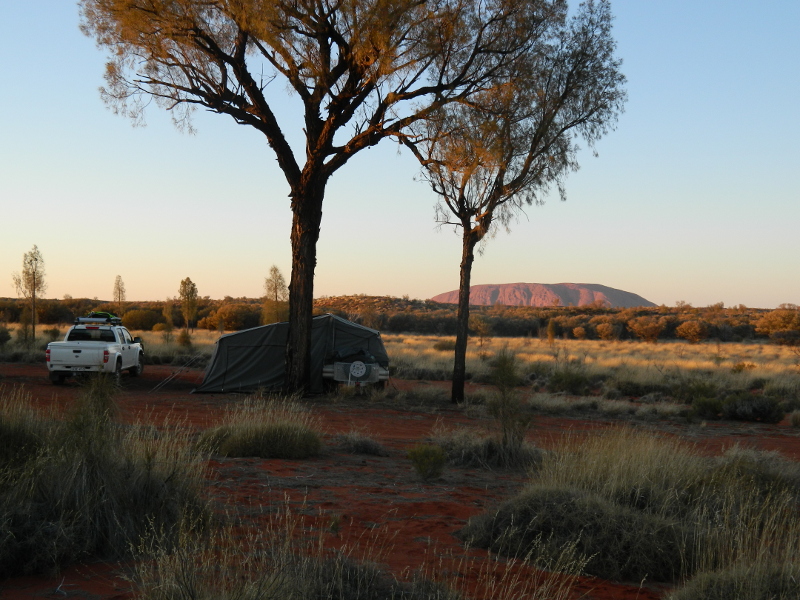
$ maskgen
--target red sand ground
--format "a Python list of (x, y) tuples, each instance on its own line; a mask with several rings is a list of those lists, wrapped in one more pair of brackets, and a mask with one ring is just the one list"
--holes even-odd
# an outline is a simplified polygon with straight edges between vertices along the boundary
[[(286, 501), (310, 523), (327, 530), (336, 521), (339, 530), (329, 533), (326, 545), (356, 545), (366, 540), (377, 540), (386, 549), (379, 561), (401, 578), (416, 569), (437, 565), (458, 573), (463, 586), (474, 590), (477, 569), (486, 562), (487, 552), (470, 550), (470, 561), (457, 562), (466, 555), (456, 534), (471, 516), (481, 513), (514, 494), (525, 482), (524, 474), (467, 469), (449, 468), (439, 481), (422, 483), (405, 457), (405, 450), (427, 437), (435, 424), (484, 426), (488, 424), (445, 402), (423, 406), (379, 404), (356, 397), (347, 399), (310, 399), (309, 404), (325, 426), (326, 449), (321, 457), (311, 460), (218, 459), (210, 461), (208, 479), (211, 496), (227, 505), (262, 518), (262, 507), (279, 507)], [(190, 395), (190, 391), (202, 378), (201, 371), (183, 371), (157, 392), (152, 389), (176, 372), (171, 366), (149, 366), (140, 379), (124, 377), (124, 389), (119, 396), (120, 416), (125, 421), (144, 420), (160, 425), (168, 416), (170, 423), (181, 422), (196, 432), (219, 422), (225, 407), (241, 399), (231, 395)], [(125, 566), (117, 563), (90, 562), (75, 565), (52, 577), (19, 577), (0, 582), (0, 598), (7, 600), (72, 597), (90, 600), (126, 600), (133, 597), (131, 586), (121, 575)], [(737, 443), (747, 447), (776, 451), (800, 461), (800, 437), (787, 423), (777, 425), (714, 423), (705, 426), (667, 422), (642, 425), (690, 439), (712, 454)], [(43, 366), (0, 364), (0, 384), (9, 387), (24, 386), (36, 405), (68, 407), (80, 390), (73, 382), (57, 388), (49, 383)], [(590, 600), (658, 600), (667, 588), (645, 584), (615, 584), (592, 578), (581, 578), (575, 595)], [(620, 423), (566, 418), (537, 417), (530, 438), (539, 446), (548, 447), (565, 435), (578, 435)], [(363, 431), (390, 450), (388, 458), (347, 454), (337, 447), (336, 435), (356, 428)], [(391, 384), (402, 390), (442, 383), (395, 381)]]

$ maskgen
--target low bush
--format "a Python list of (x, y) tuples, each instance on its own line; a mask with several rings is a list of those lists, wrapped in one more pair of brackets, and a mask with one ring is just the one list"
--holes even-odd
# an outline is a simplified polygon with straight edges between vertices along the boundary
[(441, 476), (445, 463), (445, 455), (443, 450), (440, 446), (431, 444), (418, 444), (408, 450), (407, 455), (411, 461), (415, 470), (424, 481), (435, 479)]
[(4, 347), (6, 343), (11, 340), (11, 334), (8, 328), (4, 326), (0, 325), (0, 349)]
[(722, 403), (722, 414), (724, 418), (732, 420), (751, 421), (769, 423), (778, 423), (784, 418), (785, 414), (778, 399), (768, 396), (754, 396), (747, 392), (732, 395)]
[(610, 389), (616, 389), (621, 396), (630, 397), (639, 397), (654, 393), (660, 393), (668, 395), (672, 395), (669, 386), (661, 383), (642, 383), (637, 381), (626, 379), (615, 379), (614, 381), (607, 384)]
[(691, 415), (700, 419), (715, 420), (720, 418), (723, 410), (723, 402), (717, 398), (700, 397), (695, 399), (691, 405)]
[(433, 346), (434, 350), (446, 352), (454, 351), (456, 346), (456, 341), (449, 339), (443, 339), (434, 343)]
[(548, 391), (553, 392), (565, 392), (572, 395), (588, 395), (591, 391), (593, 387), (593, 382), (591, 377), (581, 369), (575, 367), (567, 366), (565, 368), (554, 370), (548, 379), (547, 386)]
[(297, 459), (303, 459), (318, 456), (322, 446), (321, 437), (317, 429), (317, 420), (297, 402), (283, 399), (266, 399), (258, 397), (251, 397), (238, 407), (228, 411), (222, 425), (203, 432), (198, 441), (198, 447), (206, 451), (230, 457), (247, 457)]
[(192, 345), (192, 338), (188, 330), (184, 328), (185, 329), (181, 329), (176, 341), (179, 346), (186, 348), (190, 348)]
[(677, 377), (671, 384), (669, 390), (669, 395), (677, 401), (687, 404), (693, 404), (697, 400), (717, 397), (720, 391), (718, 385), (708, 377), (694, 376), (685, 377)]

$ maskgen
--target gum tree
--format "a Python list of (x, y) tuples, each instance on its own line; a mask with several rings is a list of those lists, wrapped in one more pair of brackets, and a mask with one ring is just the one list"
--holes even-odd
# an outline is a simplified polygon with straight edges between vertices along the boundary
[[(191, 110), (201, 106), (262, 132), (287, 180), (293, 220), (291, 233), (292, 265), (289, 288), (290, 324), (287, 348), (287, 388), (302, 389), (308, 381), (314, 274), (325, 190), (329, 179), (357, 153), (387, 138), (403, 139), (410, 126), (447, 104), (464, 101), (482, 90), (518, 56), (528, 51), (539, 24), (555, 2), (542, 0), (80, 0), (82, 30), (109, 52), (102, 97), (116, 111), (138, 120), (150, 100), (171, 111), (177, 125), (188, 127)], [(280, 123), (275, 108), (287, 88), (303, 111), (304, 147), (292, 149), (287, 138), (287, 123)]]
[(624, 78), (619, 69), (621, 63), (614, 55), (615, 43), (611, 35), (612, 18), (608, 1), (582, 3), (573, 17), (567, 18), (567, 2), (553, 2), (547, 19), (541, 22), (527, 52), (515, 58), (504, 73), (467, 102), (443, 106), (427, 119), (414, 125), (415, 136), (403, 138), (423, 166), (422, 174), (439, 198), (435, 214), (440, 224), (451, 225), (461, 232), (462, 245), (452, 402), (464, 401), (471, 273), (476, 245), (488, 239), (498, 226), (507, 228), (526, 206), (540, 202), (554, 186), (564, 199), (564, 177), (577, 168), (578, 139), (592, 145), (614, 125), (625, 101)]

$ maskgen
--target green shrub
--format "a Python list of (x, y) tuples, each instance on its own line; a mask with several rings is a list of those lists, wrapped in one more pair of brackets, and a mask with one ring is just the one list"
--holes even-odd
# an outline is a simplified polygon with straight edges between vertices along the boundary
[(438, 351), (454, 351), (456, 346), (456, 341), (448, 339), (443, 339), (434, 343), (433, 348)]
[(591, 392), (592, 386), (592, 379), (581, 369), (569, 366), (564, 368), (555, 370), (551, 375), (547, 383), (547, 389), (551, 392), (565, 392), (572, 395), (587, 395)]
[(240, 406), (229, 411), (222, 425), (206, 431), (202, 433), (197, 445), (204, 450), (231, 457), (247, 457), (297, 459), (303, 459), (318, 456), (322, 446), (321, 437), (316, 428), (316, 419), (308, 412), (295, 402), (280, 399), (266, 400), (256, 397), (250, 397)]
[(443, 450), (439, 445), (425, 444), (418, 444), (408, 450), (407, 455), (419, 476), (425, 481), (437, 478), (441, 476), (445, 462), (445, 455)]
[(742, 392), (726, 399), (722, 405), (722, 416), (727, 419), (745, 421), (754, 421), (768, 423), (779, 423), (786, 415), (780, 405), (780, 401), (775, 398), (767, 396), (754, 396), (746, 392)]
[(720, 399), (716, 398), (701, 397), (695, 399), (692, 403), (691, 407), (692, 407), (691, 415), (698, 418), (712, 420), (720, 419), (723, 409), (723, 403)]
[(498, 389), (502, 393), (523, 383), (522, 379), (519, 374), (520, 365), (516, 355), (505, 346), (500, 351), (495, 354), (490, 363), (490, 374), (492, 382)]
[(639, 397), (654, 393), (662, 393), (668, 395), (672, 395), (670, 388), (667, 385), (655, 383), (642, 383), (637, 381), (625, 379), (617, 379), (607, 384), (610, 389), (616, 389), (622, 396), (629, 397)]
[(719, 390), (717, 385), (711, 379), (698, 376), (690, 376), (685, 378), (679, 378), (672, 383), (669, 390), (669, 395), (673, 397), (676, 401), (688, 404), (694, 404), (695, 400), (706, 398), (714, 398), (718, 396)]
[(188, 330), (184, 328), (179, 333), (176, 341), (179, 346), (186, 348), (190, 348), (192, 344), (192, 339), (190, 334)]
[(800, 410), (795, 410), (790, 413), (789, 417), (790, 423), (793, 428), (800, 428)]
[(42, 330), (47, 341), (51, 342), (55, 341), (60, 337), (61, 333), (58, 327), (53, 327)]
[(11, 334), (8, 328), (4, 326), (0, 325), (0, 348), (3, 348), (6, 343), (11, 340)]

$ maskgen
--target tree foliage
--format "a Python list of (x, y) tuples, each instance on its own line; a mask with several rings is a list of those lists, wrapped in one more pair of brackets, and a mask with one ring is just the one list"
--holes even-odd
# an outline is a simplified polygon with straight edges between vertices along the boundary
[(578, 168), (576, 138), (592, 145), (613, 126), (625, 100), (624, 77), (619, 70), (621, 62), (614, 55), (615, 43), (612, 37), (610, 4), (604, 0), (584, 2), (572, 19), (567, 18), (567, 1), (556, 1), (542, 2), (533, 22), (529, 48), (492, 79), (491, 84), (471, 97), (469, 102), (445, 105), (411, 127), (416, 135), (402, 138), (423, 166), (423, 175), (437, 195), (436, 220), (461, 230), (462, 252), (460, 269), (459, 310), (452, 395), (453, 402), (463, 401), (468, 327), (470, 280), (475, 248), (500, 225), (506, 228), (526, 205), (541, 202), (553, 186), (564, 196), (563, 182), (566, 174)]
[[(357, 153), (389, 137), (404, 139), (410, 126), (447, 104), (466, 101), (492, 84), (492, 80), (508, 73), (508, 66), (529, 49), (543, 15), (561, 2), (542, 0), (436, 0), (428, 3), (411, 0), (170, 0), (81, 0), (82, 29), (109, 53), (102, 96), (113, 110), (139, 120), (151, 99), (170, 111), (179, 126), (190, 127), (189, 117), (193, 108), (204, 107), (263, 133), (288, 183), (293, 214), (289, 337), (287, 345), (287, 381), (290, 388), (302, 388), (308, 379), (314, 272), (325, 188), (331, 176)], [(276, 106), (285, 89), (290, 89), (302, 106), (304, 145), (296, 151), (290, 145), (285, 124), (279, 122)]]

